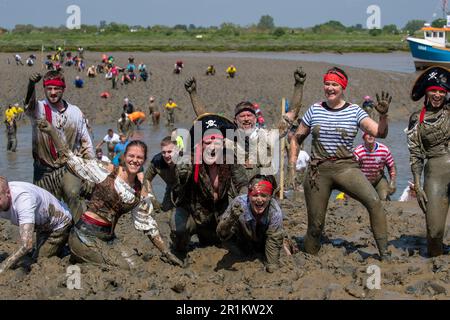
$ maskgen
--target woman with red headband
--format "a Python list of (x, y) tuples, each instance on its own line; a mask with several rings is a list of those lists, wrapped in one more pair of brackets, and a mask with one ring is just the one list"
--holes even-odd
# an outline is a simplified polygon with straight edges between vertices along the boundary
[(217, 233), (221, 239), (226, 244), (228, 240), (237, 245), (241, 252), (247, 255), (253, 252), (263, 252), (265, 259), (266, 271), (272, 273), (278, 268), (280, 254), (283, 243), (283, 214), (277, 201), (272, 198), (274, 191), (276, 182), (273, 176), (256, 175), (250, 181), (248, 187), (248, 194), (241, 195), (234, 199), (220, 219), (217, 229)]
[[(432, 257), (443, 255), (443, 240), (448, 212), (450, 197), (450, 161), (449, 146), (450, 130), (449, 107), (446, 97), (449, 89), (448, 81), (450, 77), (450, 71), (441, 67), (431, 67), (420, 75), (413, 86), (411, 97), (413, 101), (418, 101), (425, 95), (424, 104), (421, 110), (413, 113), (410, 118), (407, 135), (410, 154), (410, 164), (414, 180), (414, 186), (418, 202), (426, 217), (427, 233), (428, 255)], [(424, 171), (424, 185), (421, 184), (422, 171)]]
[(383, 92), (381, 100), (377, 94), (378, 103), (374, 106), (380, 114), (379, 124), (371, 119), (366, 112), (357, 105), (346, 101), (344, 95), (348, 82), (348, 78), (345, 72), (337, 67), (328, 70), (323, 79), (323, 87), (326, 100), (313, 105), (307, 110), (295, 135), (295, 139), (291, 139), (291, 153), (290, 162), (294, 167), (298, 153), (298, 147), (311, 132), (312, 135), (311, 161), (309, 165), (307, 176), (304, 183), (305, 198), (308, 212), (308, 229), (304, 240), (305, 252), (312, 254), (317, 254), (321, 247), (321, 237), (325, 222), (326, 212), (329, 198), (333, 189), (337, 189), (360, 201), (369, 211), (371, 226), (380, 255), (382, 259), (388, 256), (387, 249), (387, 224), (381, 201), (376, 191), (361, 171), (353, 156), (353, 143), (359, 128), (375, 137), (386, 138), (388, 131), (387, 111), (392, 98)]

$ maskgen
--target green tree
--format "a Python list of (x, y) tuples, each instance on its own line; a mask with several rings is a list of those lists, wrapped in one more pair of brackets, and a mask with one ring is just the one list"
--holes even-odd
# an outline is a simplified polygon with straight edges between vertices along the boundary
[(412, 34), (421, 29), (423, 26), (425, 22), (425, 20), (411, 20), (409, 21), (408, 21), (404, 28), (408, 33)]
[(316, 25), (311, 30), (315, 33), (335, 33), (336, 31), (341, 32), (346, 31), (346, 28), (341, 22), (333, 20), (331, 20), (327, 22), (322, 24)]
[(399, 32), (396, 25), (394, 24), (388, 24), (390, 25), (386, 25), (382, 28), (382, 32), (386, 34), (399, 34)]
[(273, 34), (274, 36), (279, 37), (283, 36), (286, 33), (284, 29), (280, 27), (278, 27), (274, 30)]
[(257, 28), (263, 30), (271, 30), (275, 28), (274, 19), (269, 15), (262, 15), (257, 25)]
[(187, 29), (188, 29), (186, 25), (182, 24), (178, 24), (174, 26), (174, 29), (177, 30), (182, 30), (187, 31)]
[(382, 32), (382, 30), (381, 29), (373, 28), (375, 29), (370, 29), (369, 32), (370, 35), (373, 36), (377, 36), (381, 34)]
[(440, 18), (435, 20), (431, 23), (432, 28), (433, 27), (441, 28), (447, 24), (447, 20), (442, 18)]

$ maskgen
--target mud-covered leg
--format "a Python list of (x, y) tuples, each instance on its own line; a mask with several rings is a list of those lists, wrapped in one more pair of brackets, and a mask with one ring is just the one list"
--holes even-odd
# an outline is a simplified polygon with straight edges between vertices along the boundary
[(450, 170), (450, 161), (444, 157), (441, 158), (430, 159), (425, 168), (424, 190), (428, 198), (426, 218), (427, 230), (428, 255), (432, 257), (438, 256), (443, 254), (443, 240), (446, 222), (449, 206), (449, 192)]
[(181, 253), (186, 253), (189, 242), (192, 235), (194, 231), (194, 224), (190, 215), (186, 210), (180, 207), (177, 207), (172, 217), (170, 225), (171, 229), (171, 239), (175, 250)]
[(63, 190), (62, 195), (63, 199), (68, 206), (73, 218), (73, 221), (76, 223), (84, 212), (86, 208), (84, 201), (80, 195), (82, 187), (82, 180), (77, 177), (71, 173), (67, 171), (64, 175), (62, 179), (62, 186)]
[(380, 200), (385, 201), (388, 199), (389, 193), (389, 186), (387, 181), (385, 177), (382, 177), (379, 182), (376, 184), (375, 189), (380, 199)]
[(339, 173), (335, 177), (335, 181), (345, 193), (349, 195), (363, 204), (369, 212), (371, 228), (381, 257), (384, 256), (387, 250), (387, 226), (386, 217), (384, 213), (382, 203), (376, 191), (371, 184), (366, 178), (359, 168), (350, 168)]
[(305, 251), (310, 254), (317, 254), (321, 247), (321, 237), (324, 226), (328, 202), (332, 189), (332, 182), (327, 173), (320, 172), (318, 177), (316, 177), (314, 186), (311, 178), (308, 174), (305, 180), (304, 190), (308, 216), (308, 226), (307, 233), (304, 240)]

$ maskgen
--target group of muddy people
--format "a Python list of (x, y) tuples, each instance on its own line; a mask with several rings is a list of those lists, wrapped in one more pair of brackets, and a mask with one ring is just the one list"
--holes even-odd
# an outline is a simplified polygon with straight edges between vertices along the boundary
[[(389, 150), (374, 139), (388, 137), (388, 112), (392, 97), (383, 91), (366, 110), (344, 99), (350, 79), (342, 69), (333, 66), (323, 76), (324, 99), (302, 111), (302, 98), (306, 74), (301, 68), (295, 69), (293, 94), (288, 112), (282, 115), (273, 131), (260, 127), (254, 103), (246, 100), (238, 103), (229, 117), (211, 112), (199, 96), (195, 77), (184, 82), (196, 116), (188, 138), (180, 136), (176, 130), (160, 142), (161, 149), (146, 166), (148, 149), (145, 141), (133, 140), (123, 132), (118, 138), (111, 129), (95, 151), (84, 115), (78, 107), (63, 99), (66, 86), (64, 74), (57, 70), (50, 70), (43, 77), (38, 72), (30, 76), (23, 111), (30, 118), (32, 127), (33, 184), (0, 177), (0, 216), (19, 226), (20, 244), (0, 265), (1, 274), (30, 254), (35, 259), (60, 255), (68, 244), (72, 262), (111, 266), (131, 270), (139, 269), (143, 262), (134, 249), (126, 246), (114, 233), (118, 222), (124, 214), (131, 214), (135, 229), (142, 231), (159, 251), (162, 261), (181, 267), (188, 267), (187, 253), (192, 249), (192, 236), (197, 235), (200, 246), (220, 246), (241, 257), (258, 254), (261, 258), (268, 273), (277, 272), (281, 253), (295, 255), (300, 250), (312, 255), (319, 254), (329, 198), (333, 190), (340, 190), (362, 204), (370, 214), (370, 225), (378, 250), (377, 258), (384, 261), (393, 259), (387, 244), (389, 239), (384, 202), (396, 189), (396, 171)], [(450, 161), (449, 147), (450, 125), (448, 100), (450, 70), (434, 66), (422, 73), (413, 86), (411, 97), (415, 102), (423, 99), (423, 108), (411, 115), (407, 132), (411, 168), (417, 200), (426, 217), (428, 256), (433, 257), (444, 254), (443, 238), (449, 203)], [(300, 247), (283, 228), (284, 213), (275, 197), (280, 190), (275, 176), (279, 170), (274, 162), (277, 142), (288, 137), (290, 147), (288, 171), (294, 186), (297, 182), (295, 170), (302, 143), (310, 134), (312, 138), (310, 158), (302, 180), (307, 212), (307, 232)], [(162, 236), (153, 215), (160, 211), (171, 212), (170, 235)], [(152, 180), (159, 175), (167, 185), (162, 204), (155, 198), (152, 188)], [(363, 131), (365, 144), (355, 150), (353, 144), (359, 130)], [(37, 100), (35, 86), (42, 81), (46, 99)], [(114, 164), (101, 154), (103, 143), (108, 145), (108, 155), (115, 158)], [(389, 169), (389, 180), (383, 175), (385, 164)], [(369, 164), (360, 166), (366, 158)], [(379, 158), (384, 157), (380, 167)], [(164, 240), (170, 238), (170, 245)]]

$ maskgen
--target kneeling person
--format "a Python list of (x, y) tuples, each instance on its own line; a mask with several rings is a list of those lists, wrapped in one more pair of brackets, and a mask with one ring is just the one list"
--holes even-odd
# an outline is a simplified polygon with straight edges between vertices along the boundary
[(72, 224), (72, 217), (67, 207), (49, 192), (35, 185), (25, 182), (10, 182), (4, 177), (0, 177), (0, 217), (9, 220), (14, 225), (19, 226), (21, 246), (0, 265), (0, 273), (2, 273), (10, 268), (33, 249), (33, 232), (36, 231), (36, 250), (33, 256), (35, 259), (39, 256), (50, 257), (60, 254), (63, 248), (67, 242)]
[(257, 175), (250, 180), (247, 194), (236, 197), (221, 217), (217, 229), (217, 234), (223, 241), (230, 240), (246, 253), (253, 251), (263, 252), (265, 257), (266, 270), (272, 273), (277, 269), (284, 236), (283, 225), (283, 214), (279, 205), (273, 197), (274, 187), (274, 180), (271, 176)]

